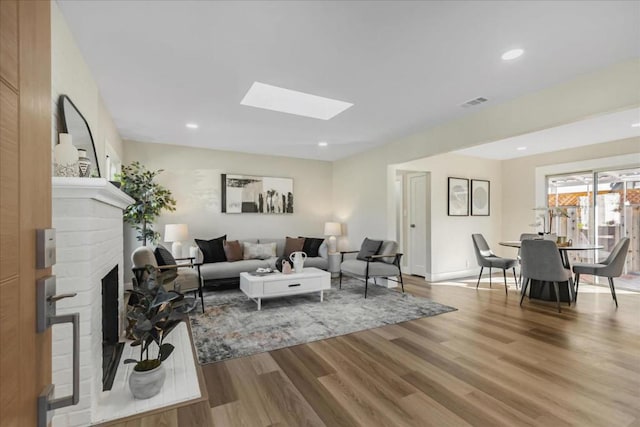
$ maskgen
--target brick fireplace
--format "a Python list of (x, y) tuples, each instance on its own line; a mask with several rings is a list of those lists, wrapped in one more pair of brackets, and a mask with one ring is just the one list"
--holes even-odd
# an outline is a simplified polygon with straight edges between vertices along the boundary
[[(53, 418), (53, 427), (84, 426), (91, 424), (103, 389), (103, 341), (107, 338), (113, 342), (114, 333), (121, 337), (123, 329), (123, 229), (122, 212), (133, 200), (106, 180), (99, 178), (62, 178), (54, 177), (52, 195), (53, 223), (57, 236), (57, 262), (53, 270), (57, 278), (57, 293), (77, 292), (77, 297), (61, 300), (57, 305), (59, 314), (78, 312), (80, 317), (80, 400), (78, 405), (57, 410)], [(66, 325), (54, 325), (52, 333), (52, 374), (57, 396), (71, 394), (71, 367), (71, 327)], [(105, 279), (110, 283), (108, 289), (108, 304), (112, 309), (108, 319), (111, 326), (106, 338), (103, 333), (103, 294)], [(117, 326), (113, 329), (114, 313), (114, 304), (117, 304)]]

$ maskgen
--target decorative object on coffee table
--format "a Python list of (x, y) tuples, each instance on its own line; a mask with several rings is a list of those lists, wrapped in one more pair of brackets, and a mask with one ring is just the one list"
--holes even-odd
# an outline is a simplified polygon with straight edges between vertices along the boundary
[(307, 257), (306, 253), (305, 253), (301, 251), (297, 251), (290, 254), (289, 257), (294, 267), (295, 273), (302, 273), (303, 271), (304, 265), (304, 261), (305, 261)]
[(490, 216), (490, 181), (486, 180), (481, 180), (471, 179), (471, 216)]
[(448, 179), (448, 216), (469, 216), (469, 180), (467, 179), (450, 177)]
[(221, 186), (222, 192), (221, 213), (253, 213), (274, 214), (293, 213), (293, 178), (268, 177), (244, 175), (221, 174)]
[(73, 144), (71, 135), (64, 133), (59, 133), (59, 142), (54, 149), (54, 175), (60, 177), (79, 177), (79, 166), (78, 162), (79, 158), (78, 149)]

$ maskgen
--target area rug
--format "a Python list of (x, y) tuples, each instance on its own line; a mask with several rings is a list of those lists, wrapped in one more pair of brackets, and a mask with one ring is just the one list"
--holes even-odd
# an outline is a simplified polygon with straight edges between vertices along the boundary
[(240, 290), (212, 291), (205, 294), (205, 313), (198, 307), (189, 315), (199, 362), (203, 364), (265, 352), (369, 329), (449, 312), (457, 309), (419, 297), (374, 285), (369, 287), (367, 299), (364, 299), (364, 283), (355, 279), (343, 279), (342, 290), (338, 289), (338, 280), (332, 280), (332, 289), (325, 291), (324, 302), (320, 302), (318, 293), (262, 300), (262, 311), (257, 311), (257, 304), (245, 296)]

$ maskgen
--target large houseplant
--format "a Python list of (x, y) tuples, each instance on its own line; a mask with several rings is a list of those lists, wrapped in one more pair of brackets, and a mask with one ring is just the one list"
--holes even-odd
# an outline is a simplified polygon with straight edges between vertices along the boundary
[(170, 356), (174, 349), (173, 345), (164, 341), (171, 331), (184, 319), (184, 315), (190, 308), (189, 303), (182, 294), (174, 290), (166, 291), (157, 275), (157, 270), (152, 266), (147, 266), (141, 278), (130, 292), (135, 295), (135, 303), (130, 308), (126, 316), (132, 323), (131, 332), (134, 338), (132, 345), (140, 348), (140, 359), (125, 359), (124, 364), (136, 363), (129, 379), (129, 384), (134, 397), (141, 399), (152, 397), (158, 393), (163, 385), (166, 374), (162, 362)]
[(172, 196), (171, 191), (154, 181), (155, 177), (164, 171), (162, 169), (154, 171), (148, 170), (136, 160), (131, 165), (122, 167), (122, 172), (118, 176), (121, 183), (121, 190), (133, 198), (135, 202), (127, 207), (124, 212), (124, 220), (135, 227), (137, 234), (137, 240), (142, 242), (146, 247), (147, 241), (156, 242), (160, 236), (151, 226), (162, 210), (175, 211), (176, 202)]

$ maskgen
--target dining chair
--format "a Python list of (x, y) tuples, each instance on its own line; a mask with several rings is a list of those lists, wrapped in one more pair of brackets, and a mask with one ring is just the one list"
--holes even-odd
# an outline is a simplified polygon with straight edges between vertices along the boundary
[(553, 284), (556, 297), (558, 312), (561, 312), (560, 302), (559, 283), (566, 282), (569, 289), (569, 306), (571, 301), (572, 277), (571, 270), (565, 269), (557, 246), (555, 242), (548, 240), (523, 240), (521, 244), (521, 254), (522, 276), (524, 281), (520, 303), (521, 306), (528, 287), (532, 280), (544, 282), (550, 282)]
[(494, 267), (502, 269), (503, 273), (505, 288), (505, 293), (508, 293), (508, 289), (506, 277), (506, 270), (513, 269), (514, 280), (517, 282), (515, 267), (518, 261), (514, 259), (498, 257), (490, 248), (487, 243), (482, 234), (472, 234), (472, 238), (477, 261), (481, 268), (476, 287), (478, 288), (484, 267), (489, 267), (490, 288), (492, 284), (491, 278), (492, 268)]
[[(519, 239), (522, 243), (523, 240), (531, 240), (541, 238), (539, 237), (541, 236), (536, 233), (522, 233)], [(519, 249), (518, 248), (517, 259), (520, 265), (521, 263), (521, 250), (520, 248)], [(520, 267), (519, 283), (522, 284), (522, 270)], [(516, 288), (518, 288), (518, 283), (516, 283)]]
[(605, 260), (599, 263), (592, 264), (588, 263), (577, 263), (573, 265), (573, 271), (575, 274), (576, 289), (574, 299), (576, 302), (580, 277), (581, 274), (589, 274), (595, 276), (604, 277), (608, 278), (610, 288), (612, 296), (617, 307), (618, 307), (613, 278), (621, 277), (630, 242), (629, 237), (624, 237), (618, 241), (609, 255)]

